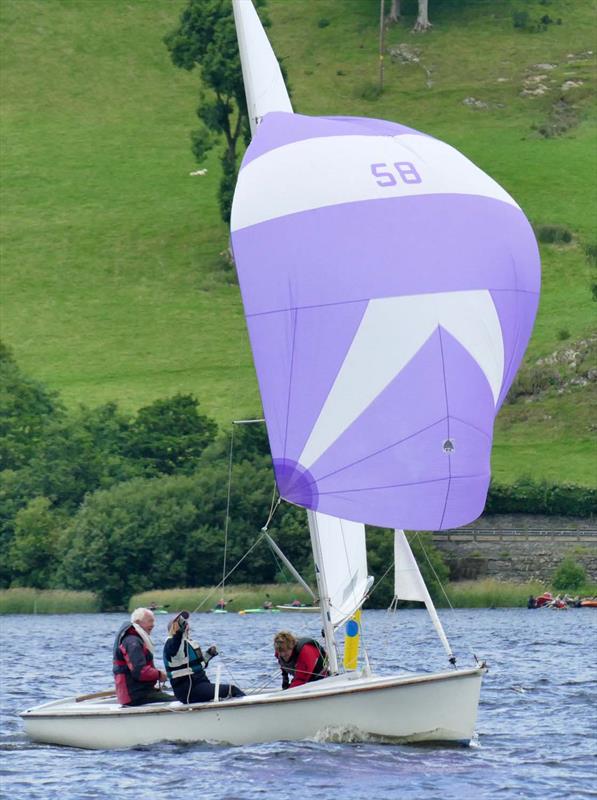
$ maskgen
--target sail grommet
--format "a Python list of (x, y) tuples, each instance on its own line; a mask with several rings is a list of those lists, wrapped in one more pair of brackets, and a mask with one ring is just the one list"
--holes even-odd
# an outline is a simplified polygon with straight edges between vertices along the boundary
[(453, 453), (455, 450), (454, 440), (447, 438), (442, 444), (442, 449), (444, 453), (449, 454)]

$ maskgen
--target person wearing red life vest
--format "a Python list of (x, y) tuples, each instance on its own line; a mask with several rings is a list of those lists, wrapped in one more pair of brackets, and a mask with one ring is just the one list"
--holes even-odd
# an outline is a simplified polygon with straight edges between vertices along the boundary
[(307, 637), (297, 638), (291, 632), (281, 631), (274, 638), (275, 654), (282, 672), (282, 689), (293, 688), (327, 677), (325, 649), (315, 640)]
[(158, 682), (164, 682), (168, 679), (165, 672), (155, 667), (153, 658), (154, 646), (150, 635), (155, 623), (154, 615), (149, 608), (137, 608), (131, 615), (130, 621), (121, 626), (115, 638), (113, 654), (113, 671), (117, 698), (122, 705), (132, 706), (175, 699), (170, 695), (155, 687)]

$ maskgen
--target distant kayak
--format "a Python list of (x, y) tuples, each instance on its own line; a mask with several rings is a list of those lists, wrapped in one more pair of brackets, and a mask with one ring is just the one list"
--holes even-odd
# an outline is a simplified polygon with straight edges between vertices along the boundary
[(584, 599), (580, 601), (580, 607), (590, 607), (597, 608), (597, 599)]
[(244, 609), (237, 612), (241, 615), (261, 613), (280, 613), (278, 608), (267, 609), (261, 608), (254, 608), (250, 609)]
[(294, 606), (289, 604), (287, 605), (278, 605), (275, 607), (281, 611), (306, 612), (319, 612), (321, 608), (314, 606)]

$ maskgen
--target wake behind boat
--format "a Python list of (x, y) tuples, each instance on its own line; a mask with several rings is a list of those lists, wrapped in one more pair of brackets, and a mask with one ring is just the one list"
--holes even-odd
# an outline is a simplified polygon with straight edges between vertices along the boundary
[[(499, 185), (453, 148), (413, 129), (383, 120), (294, 115), (277, 60), (250, 0), (233, 0), (252, 140), (241, 166), (232, 208), (231, 237), (280, 498), (307, 510), (329, 677), (283, 691), (262, 691), (239, 698), (185, 706), (175, 701), (124, 709), (104, 695), (55, 701), (22, 713), (26, 732), (37, 741), (94, 748), (125, 747), (162, 741), (249, 743), (312, 737), (329, 729), (351, 729), (357, 738), (378, 737), (394, 741), (471, 741), (485, 666), (460, 667), (449, 643), (402, 529), (442, 530), (466, 524), (481, 514), (486, 500), (494, 420), (524, 354), (538, 304), (539, 260), (533, 232), (518, 205)], [(334, 632), (344, 625), (354, 643), (360, 627), (357, 615), (372, 586), (366, 560), (365, 523), (395, 530), (395, 600), (424, 602), (444, 648), (448, 665), (445, 672), (372, 675), (366, 652), (361, 669), (346, 654), (343, 673)]]

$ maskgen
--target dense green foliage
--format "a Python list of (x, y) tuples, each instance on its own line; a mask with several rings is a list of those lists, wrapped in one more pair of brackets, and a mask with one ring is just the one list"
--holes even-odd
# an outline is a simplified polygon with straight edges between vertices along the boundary
[[(213, 585), (215, 577), (229, 572), (227, 584), (288, 581), (285, 569), (264, 542), (254, 548), (272, 502), (273, 486), (270, 453), (263, 424), (234, 425), (231, 433), (218, 436), (216, 423), (199, 412), (196, 398), (180, 395), (154, 402), (133, 415), (120, 411), (115, 403), (94, 409), (81, 408), (68, 412), (41, 387), (35, 383), (32, 403), (18, 403), (15, 395), (32, 385), (5, 347), (0, 364), (11, 377), (0, 403), (0, 449), (10, 453), (12, 445), (20, 457), (9, 461), (11, 468), (0, 471), (1, 528), (0, 549), (0, 586), (88, 590), (100, 598), (102, 608), (123, 607), (132, 595), (160, 588)], [(595, 491), (572, 486), (546, 486), (527, 481), (509, 487), (493, 486), (487, 506), (493, 512), (559, 513), (586, 516), (594, 511)], [(314, 582), (305, 514), (298, 507), (284, 504), (275, 507), (268, 531), (307, 580)], [(374, 607), (389, 606), (393, 593), (393, 538), (388, 531), (371, 527), (368, 537), (370, 571), (379, 579), (370, 602)], [(448, 568), (427, 534), (409, 534), (410, 542), (432, 596), (441, 601), (441, 587), (448, 580)], [(18, 438), (30, 423), (35, 430), (35, 448)]]
[(552, 584), (554, 588), (558, 590), (577, 591), (586, 584), (587, 577), (585, 568), (576, 562), (571, 558), (565, 558), (556, 570), (552, 578)]
[(529, 478), (525, 478), (508, 485), (495, 483), (491, 485), (485, 510), (489, 514), (516, 513), (571, 516), (588, 518), (597, 514), (597, 489), (567, 484), (552, 484), (545, 481), (535, 481)]

